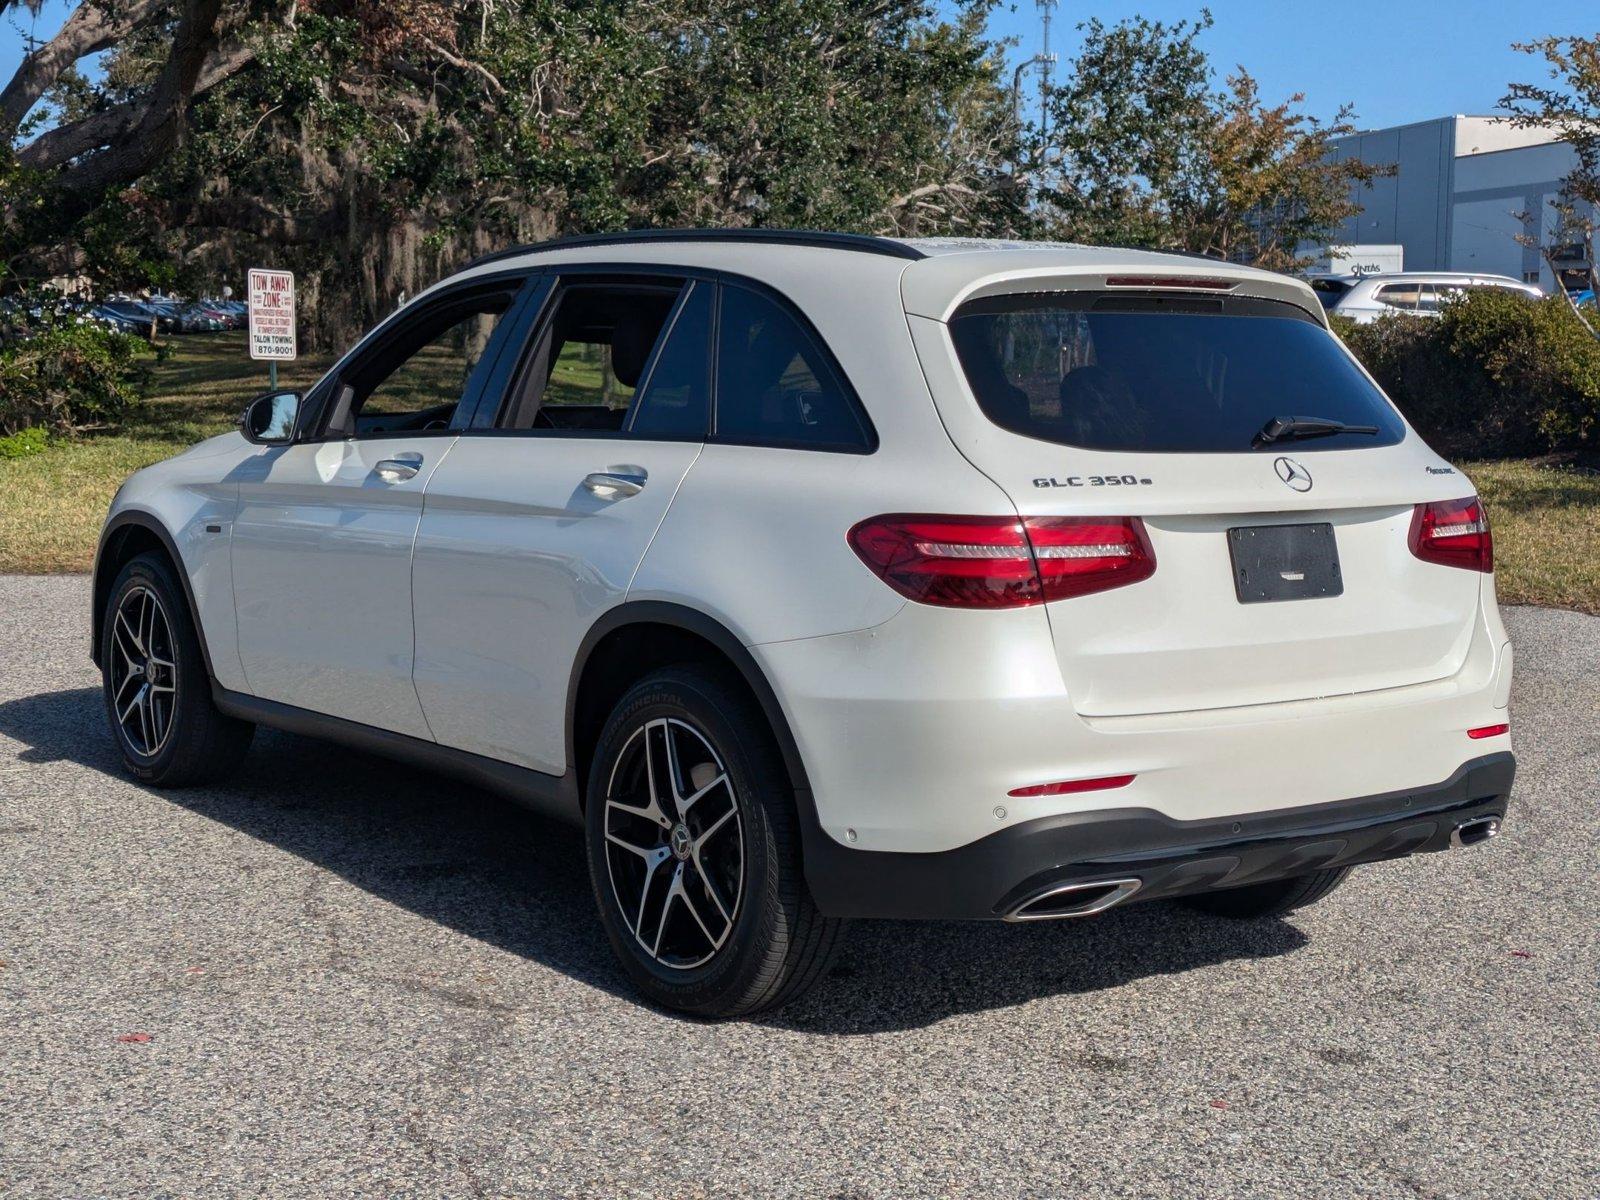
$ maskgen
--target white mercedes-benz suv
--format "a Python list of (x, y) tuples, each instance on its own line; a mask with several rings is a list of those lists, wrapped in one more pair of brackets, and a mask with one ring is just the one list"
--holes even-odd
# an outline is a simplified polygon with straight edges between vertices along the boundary
[(1489, 524), (1470, 482), (1426, 446), (1332, 334), (1312, 288), (1286, 277), (1199, 258), (1067, 245), (878, 239), (834, 234), (746, 230), (646, 232), (579, 238), (493, 255), (435, 286), (369, 333), (309, 392), (259, 396), (232, 432), (131, 477), (112, 503), (95, 568), (92, 640), (112, 729), (131, 773), (158, 787), (211, 781), (240, 761), (257, 723), (326, 738), (489, 785), (583, 828), (599, 915), (625, 971), (652, 1001), (703, 1016), (736, 1016), (785, 1002), (823, 976), (846, 917), (1035, 920), (1086, 916), (1129, 902), (1174, 898), (1229, 918), (1277, 915), (1325, 896), (1355, 865), (1485, 841), (1505, 814), (1514, 771), (1507, 724), (1512, 652), (1496, 606)]

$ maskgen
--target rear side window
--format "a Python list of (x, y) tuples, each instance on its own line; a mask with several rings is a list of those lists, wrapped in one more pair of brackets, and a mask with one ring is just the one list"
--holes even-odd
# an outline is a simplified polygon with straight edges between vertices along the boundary
[(1383, 286), (1377, 289), (1374, 296), (1379, 302), (1390, 307), (1411, 310), (1417, 309), (1422, 288), (1420, 284), (1410, 283)]
[(704, 437), (708, 424), (713, 287), (707, 283), (691, 283), (678, 307), (641, 395), (637, 398), (627, 431), (635, 436), (649, 438)]
[(1088, 449), (1142, 452), (1251, 452), (1253, 438), (1273, 417), (1318, 417), (1355, 425), (1377, 425), (1379, 434), (1342, 434), (1293, 442), (1293, 453), (1395, 444), (1404, 436), (1405, 426), (1390, 404), (1319, 324), (1293, 315), (1260, 315), (1292, 308), (1267, 302), (1247, 302), (1248, 311), (1228, 311), (1220, 301), (1172, 304), (1117, 297), (1031, 295), (989, 298), (965, 305), (951, 321), (952, 338), (970, 387), (989, 420), (1013, 432), (1045, 441)]
[(735, 285), (723, 285), (719, 318), (715, 423), (718, 440), (811, 449), (868, 452), (874, 441), (853, 396), (810, 334), (778, 302), (756, 291)]
[(526, 354), (500, 420), (500, 428), (599, 436), (621, 433), (633, 408), (639, 386), (685, 287), (681, 282), (665, 280), (633, 282), (577, 276), (563, 277), (551, 302), (551, 311)]

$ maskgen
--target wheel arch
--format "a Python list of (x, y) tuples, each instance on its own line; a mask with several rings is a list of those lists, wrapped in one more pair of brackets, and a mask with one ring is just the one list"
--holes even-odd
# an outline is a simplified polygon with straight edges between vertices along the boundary
[(101, 647), (105, 608), (113, 582), (121, 568), (134, 557), (153, 550), (165, 555), (178, 579), (200, 647), (207, 675), (215, 679), (210, 651), (189, 576), (174, 538), (157, 517), (145, 510), (131, 509), (119, 512), (108, 521), (102, 532), (92, 575), (91, 658), (97, 667), (101, 665)]
[[(575, 657), (568, 692), (566, 715), (566, 758), (575, 778), (581, 805), (585, 796), (587, 759), (616, 698), (634, 680), (656, 668), (702, 657), (691, 652), (706, 647), (733, 669), (762, 710), (781, 754), (804, 824), (816, 824), (808, 776), (789, 722), (766, 675), (744, 644), (722, 622), (695, 608), (663, 601), (633, 601), (607, 611), (588, 631)], [(625, 657), (631, 650), (643, 650), (642, 656)]]

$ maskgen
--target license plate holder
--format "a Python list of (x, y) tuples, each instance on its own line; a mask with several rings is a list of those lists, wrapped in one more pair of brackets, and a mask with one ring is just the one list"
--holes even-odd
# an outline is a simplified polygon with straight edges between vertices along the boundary
[(1336, 597), (1344, 591), (1332, 523), (1307, 524), (1246, 526), (1228, 529), (1228, 540), (1237, 598), (1244, 604)]

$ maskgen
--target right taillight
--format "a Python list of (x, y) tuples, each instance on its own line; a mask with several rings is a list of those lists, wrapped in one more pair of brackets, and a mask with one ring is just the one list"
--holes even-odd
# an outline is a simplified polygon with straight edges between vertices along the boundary
[(1493, 571), (1493, 543), (1487, 511), (1479, 499), (1474, 496), (1463, 499), (1423, 503), (1415, 506), (1409, 537), (1411, 551), (1423, 561), (1485, 572)]
[(871, 518), (851, 528), (848, 542), (865, 564), (899, 593), (917, 602), (948, 607), (983, 608), (1019, 607), (1102, 591), (1147, 579), (1155, 570), (1155, 559), (1141, 521), (1134, 517), (1041, 517), (1017, 518), (898, 514)]

